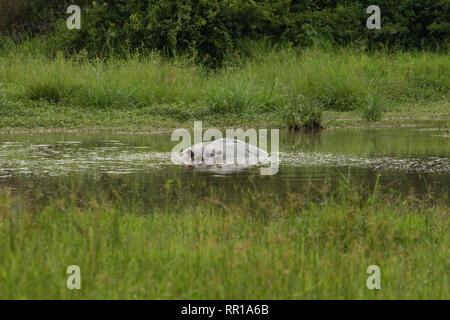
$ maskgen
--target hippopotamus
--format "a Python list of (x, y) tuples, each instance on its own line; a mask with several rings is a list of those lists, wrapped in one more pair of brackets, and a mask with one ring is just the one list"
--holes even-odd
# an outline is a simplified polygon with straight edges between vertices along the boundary
[(179, 160), (186, 165), (194, 167), (219, 168), (226, 168), (230, 169), (235, 168), (241, 168), (264, 163), (269, 159), (267, 152), (259, 148), (241, 140), (224, 138), (208, 142), (199, 143), (185, 150), (179, 154)]

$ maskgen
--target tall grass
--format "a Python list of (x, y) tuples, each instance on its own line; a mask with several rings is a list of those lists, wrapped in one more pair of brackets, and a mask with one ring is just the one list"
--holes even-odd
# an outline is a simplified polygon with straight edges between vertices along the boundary
[[(203, 299), (207, 298), (246, 299), (289, 299), (310, 298), (317, 299), (366, 298), (412, 299), (450, 298), (448, 265), (449, 221), (445, 196), (429, 202), (382, 191), (378, 188), (366, 192), (365, 188), (352, 186), (348, 180), (333, 192), (319, 193), (317, 201), (306, 200), (301, 194), (293, 194), (285, 201), (279, 201), (272, 195), (242, 190), (242, 202), (225, 205), (214, 195), (201, 201), (180, 204), (172, 197), (174, 189), (160, 194), (167, 199), (167, 207), (149, 209), (137, 202), (127, 203), (119, 197), (108, 199), (97, 196), (85, 202), (72, 195), (53, 200), (44, 208), (26, 205), (31, 199), (13, 198), (5, 188), (0, 194), (0, 299), (35, 298), (155, 298)], [(66, 286), (66, 267), (74, 264), (81, 267), (82, 289), (70, 291)], [(368, 290), (366, 268), (374, 264), (381, 267), (381, 290)]]
[(314, 97), (307, 97), (299, 95), (287, 106), (281, 112), (284, 119), (286, 125), (289, 130), (293, 131), (297, 131), (302, 129), (315, 131), (323, 129), (322, 122), (323, 106), (321, 102)]
[(362, 107), (362, 118), (367, 121), (372, 121), (372, 122), (381, 120), (384, 107), (380, 97), (378, 96), (371, 95), (369, 94), (366, 99), (365, 103)]
[(130, 55), (127, 59), (91, 60), (82, 53), (69, 58), (56, 53), (52, 59), (38, 51), (25, 50), (21, 53), (21, 47), (32, 46), (26, 42), (19, 46), (7, 45), (0, 52), (0, 78), (2, 82), (24, 88), (26, 99), (44, 99), (54, 103), (61, 103), (74, 106), (89, 106), (97, 108), (124, 108), (144, 106), (172, 105), (183, 104), (190, 109), (205, 109), (212, 113), (249, 113), (272, 112), (288, 104), (293, 96), (301, 95), (318, 99), (325, 109), (340, 111), (356, 110), (365, 105), (368, 94), (384, 100), (387, 104), (404, 101), (442, 100), (448, 98), (450, 85), (450, 55), (427, 52), (368, 53), (356, 48), (328, 49), (312, 48), (301, 50), (288, 47), (270, 48), (264, 47), (264, 51), (244, 58), (237, 58), (220, 70), (208, 70), (184, 57), (169, 60), (161, 58), (158, 54), (150, 54), (146, 56)]

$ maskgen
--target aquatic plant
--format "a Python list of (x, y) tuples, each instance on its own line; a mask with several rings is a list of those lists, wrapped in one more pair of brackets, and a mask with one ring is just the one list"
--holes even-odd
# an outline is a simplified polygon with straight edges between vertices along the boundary
[(362, 116), (363, 120), (371, 122), (373, 122), (381, 120), (383, 111), (383, 105), (382, 100), (379, 95), (373, 94), (371, 94), (366, 97), (365, 103), (363, 104), (361, 112), (362, 112)]
[(315, 131), (323, 129), (322, 122), (323, 106), (321, 102), (315, 97), (306, 97), (302, 95), (298, 95), (296, 98), (292, 99), (292, 101), (282, 109), (282, 116), (286, 125), (288, 129), (292, 131), (305, 130), (310, 130)]

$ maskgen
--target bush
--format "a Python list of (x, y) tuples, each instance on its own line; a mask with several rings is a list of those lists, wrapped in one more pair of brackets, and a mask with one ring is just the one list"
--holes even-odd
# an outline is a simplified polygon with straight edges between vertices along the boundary
[(57, 19), (66, 16), (66, 10), (69, 5), (74, 4), (84, 7), (90, 6), (91, 0), (35, 0), (31, 1), (25, 0), (0, 0), (0, 34), (6, 34), (19, 36), (22, 35), (32, 35), (45, 33), (51, 31)]
[[(78, 0), (73, 2), (82, 8), (81, 30), (68, 30), (65, 25), (66, 8), (73, 1), (43, 0), (30, 1), (20, 0), (0, 0), (0, 34), (20, 33), (29, 35), (44, 34), (50, 35), (55, 47), (70, 54), (85, 49), (93, 56), (125, 55), (134, 52), (160, 51), (170, 56), (188, 54), (194, 56), (197, 61), (211, 67), (220, 66), (226, 58), (239, 54), (241, 39), (267, 39), (275, 43), (286, 42), (301, 46), (320, 45), (327, 43), (342, 45), (357, 43), (369, 48), (401, 47), (406, 48), (438, 48), (447, 49), (450, 36), (450, 24), (448, 20), (450, 8), (447, 0), (406, 0), (402, 1), (378, 0), (374, 2), (338, 0), (328, 1), (250, 0), (158, 0), (150, 1), (130, 0), (98, 1)], [(381, 30), (370, 30), (366, 28), (367, 8), (370, 3), (381, 7), (382, 25)]]
[(202, 1), (189, 0), (182, 2), (174, 0), (157, 0), (152, 2), (132, 1), (121, 1), (98, 3), (94, 1), (92, 5), (84, 10), (81, 30), (68, 30), (61, 26), (57, 33), (64, 47), (72, 52), (86, 49), (90, 54), (105, 56), (127, 54), (134, 51), (147, 51), (158, 50), (170, 56), (185, 54), (195, 56), (197, 61), (213, 67), (219, 65), (232, 50), (233, 28), (233, 1), (214, 0)]

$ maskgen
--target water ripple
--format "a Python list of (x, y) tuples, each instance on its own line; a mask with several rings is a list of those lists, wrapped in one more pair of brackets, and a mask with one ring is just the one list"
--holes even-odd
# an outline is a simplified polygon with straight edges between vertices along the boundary
[[(139, 146), (131, 146), (113, 140), (92, 146), (87, 146), (78, 141), (60, 142), (52, 144), (32, 144), (23, 142), (0, 142), (0, 179), (11, 177), (15, 174), (57, 176), (77, 172), (100, 172), (110, 174), (127, 174), (137, 172), (157, 170), (172, 165), (170, 152), (154, 152), (150, 148)], [(447, 174), (450, 172), (450, 162), (448, 158), (432, 157), (411, 157), (413, 158), (364, 156), (311, 152), (281, 152), (280, 157), (280, 166), (303, 167), (353, 167), (368, 168), (378, 170), (393, 170), (407, 172)]]
[(330, 154), (322, 153), (281, 153), (280, 158), (280, 162), (285, 166), (308, 167), (356, 167), (369, 168), (377, 170), (392, 170), (412, 172), (431, 173), (446, 173), (450, 172), (450, 160), (447, 158), (432, 157), (414, 158), (379, 157), (363, 157), (351, 155)]

